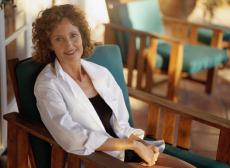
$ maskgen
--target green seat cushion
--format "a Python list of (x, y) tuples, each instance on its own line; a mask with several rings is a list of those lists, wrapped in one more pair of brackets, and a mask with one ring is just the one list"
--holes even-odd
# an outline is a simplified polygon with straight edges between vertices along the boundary
[(207, 157), (201, 156), (191, 151), (186, 150), (175, 147), (171, 145), (166, 144), (166, 149), (165, 147), (164, 153), (174, 156), (183, 160), (197, 167), (198, 168), (230, 168), (228, 165), (215, 160), (211, 159)]
[(119, 47), (115, 45), (106, 45), (102, 46), (97, 46), (95, 50), (95, 51), (91, 57), (87, 58), (87, 60), (103, 66), (105, 67), (111, 72), (115, 79), (118, 84), (122, 90), (123, 95), (125, 100), (126, 106), (129, 112), (129, 121), (131, 125), (133, 125), (132, 116), (129, 99), (128, 90), (125, 81), (123, 73), (123, 66), (122, 62), (121, 53)]
[[(198, 41), (203, 42), (201, 43), (209, 44), (211, 43), (211, 39), (213, 34), (212, 30), (201, 28), (198, 30)], [(223, 40), (226, 41), (230, 42), (230, 30), (226, 30), (224, 33)]]
[[(126, 27), (134, 29), (148, 32), (153, 33), (157, 33), (155, 32), (162, 34), (164, 33), (164, 29), (161, 18), (159, 6), (158, 1), (148, 0), (142, 0), (140, 1), (134, 1), (127, 3), (115, 6), (111, 8), (109, 13), (110, 15), (110, 19), (111, 23), (117, 24)], [(124, 65), (125, 63), (126, 65), (127, 57), (126, 59), (127, 54), (127, 50), (129, 41), (129, 34), (127, 33), (116, 33), (116, 36), (117, 42), (121, 50)], [(161, 67), (162, 63), (161, 58), (157, 58), (157, 67)], [(140, 41), (139, 37), (136, 40), (136, 46), (137, 50), (139, 49)]]
[[(40, 116), (36, 105), (36, 98), (35, 98), (33, 90), (34, 90), (34, 86), (37, 76), (43, 68), (45, 66), (35, 62), (33, 59), (29, 58), (22, 61), (18, 64), (16, 65), (15, 70), (17, 83), (19, 92), (19, 96), (21, 105), (21, 115), (25, 118), (29, 119), (31, 121), (39, 121), (41, 122)], [(50, 144), (38, 138), (31, 135), (29, 137), (37, 168), (39, 168), (50, 167), (51, 163), (51, 149)]]
[[(217, 48), (212, 48), (208, 46), (194, 45), (184, 45), (183, 67), (182, 71), (191, 74), (207, 69), (214, 67), (219, 64), (225, 63), (228, 59), (227, 53), (225, 50), (215, 49)], [(169, 44), (165, 43), (160, 43), (158, 46), (158, 54), (162, 55), (163, 60), (163, 64), (162, 69), (167, 69), (169, 62), (170, 48), (171, 48)]]

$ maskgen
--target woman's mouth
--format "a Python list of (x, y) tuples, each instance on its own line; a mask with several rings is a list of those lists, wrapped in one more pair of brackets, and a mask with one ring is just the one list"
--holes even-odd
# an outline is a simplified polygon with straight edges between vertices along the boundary
[(72, 55), (77, 51), (75, 50), (70, 50), (72, 51), (64, 52), (65, 55)]

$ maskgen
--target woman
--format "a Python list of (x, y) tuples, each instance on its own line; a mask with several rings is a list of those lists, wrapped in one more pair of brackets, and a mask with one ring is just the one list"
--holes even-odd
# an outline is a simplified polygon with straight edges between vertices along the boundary
[[(81, 155), (88, 155), (95, 151), (103, 151), (121, 160), (128, 162), (139, 162), (145, 166), (150, 166), (154, 165), (156, 161), (161, 162), (162, 158), (170, 158), (163, 161), (171, 165), (178, 162), (177, 159), (161, 154), (159, 158), (159, 151), (155, 146), (146, 144), (142, 139), (144, 135), (144, 130), (131, 128), (128, 122), (128, 113), (126, 108), (121, 90), (110, 73), (106, 68), (100, 66), (81, 59), (92, 54), (93, 50), (93, 46), (90, 40), (90, 33), (88, 25), (83, 12), (79, 9), (71, 5), (60, 5), (44, 10), (36, 20), (33, 25), (33, 40), (35, 51), (33, 56), (37, 61), (47, 65), (39, 75), (36, 81), (34, 91), (37, 100), (37, 104), (42, 120), (49, 131), (60, 146), (68, 152)], [(191, 166), (180, 160), (181, 167)]]

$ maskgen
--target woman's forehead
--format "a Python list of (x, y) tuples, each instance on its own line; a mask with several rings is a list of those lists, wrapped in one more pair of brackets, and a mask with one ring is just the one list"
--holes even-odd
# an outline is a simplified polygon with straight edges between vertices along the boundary
[(55, 25), (54, 29), (51, 32), (51, 36), (54, 35), (55, 35), (71, 32), (79, 32), (80, 34), (79, 28), (73, 24), (72, 23), (69, 19), (65, 18), (63, 19)]

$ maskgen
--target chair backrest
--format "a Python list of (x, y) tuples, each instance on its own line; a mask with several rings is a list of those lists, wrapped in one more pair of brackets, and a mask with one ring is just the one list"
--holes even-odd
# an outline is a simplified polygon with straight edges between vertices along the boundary
[[(17, 62), (17, 63), (14, 67), (13, 79), (15, 92), (16, 97), (20, 115), (32, 121), (41, 121), (39, 113), (36, 104), (36, 100), (33, 92), (36, 79), (41, 70), (45, 67), (44, 66), (36, 62), (31, 58), (25, 60)], [(123, 68), (120, 51), (118, 47), (114, 45), (107, 45), (101, 46), (96, 47), (95, 51), (91, 57), (86, 59), (90, 61), (104, 66), (109, 69), (113, 75), (119, 86), (121, 87), (130, 116), (130, 122), (132, 125), (132, 117), (130, 111), (130, 106), (128, 96), (128, 92), (125, 81), (123, 73)], [(38, 168), (50, 167), (51, 157), (51, 149), (49, 144), (37, 138), (31, 136), (30, 141), (34, 155), (36, 164)]]
[(121, 25), (127, 27), (152, 33), (158, 33), (163, 34), (164, 32), (164, 27), (162, 22), (160, 9), (158, 0), (137, 0), (135, 1), (129, 2), (117, 5), (115, 5), (111, 8), (107, 7), (109, 8), (110, 21), (113, 23)]
[(97, 46), (93, 55), (86, 60), (88, 60), (97, 64), (101, 65), (105, 67), (111, 72), (115, 79), (118, 84), (122, 90), (122, 91), (129, 114), (129, 121), (132, 126), (133, 124), (132, 115), (130, 105), (128, 92), (123, 72), (123, 67), (121, 55), (119, 47), (114, 45), (106, 45), (104, 46)]

